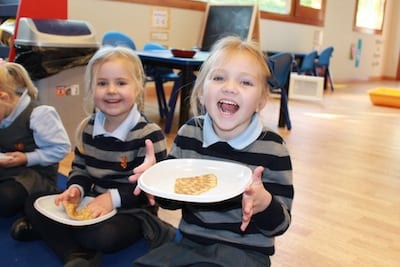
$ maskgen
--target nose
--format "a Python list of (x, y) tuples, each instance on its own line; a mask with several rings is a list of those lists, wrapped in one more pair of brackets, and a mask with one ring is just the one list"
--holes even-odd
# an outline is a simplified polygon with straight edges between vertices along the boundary
[(115, 84), (110, 83), (108, 87), (107, 88), (107, 92), (109, 93), (113, 93), (117, 92), (117, 88)]
[(223, 91), (227, 93), (236, 93), (238, 89), (238, 85), (236, 81), (234, 79), (230, 79), (226, 81), (223, 87)]

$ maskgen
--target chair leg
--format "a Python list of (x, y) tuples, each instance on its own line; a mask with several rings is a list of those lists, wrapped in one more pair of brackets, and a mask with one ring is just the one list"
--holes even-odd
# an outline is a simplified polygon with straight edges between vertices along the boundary
[(282, 89), (281, 90), (281, 100), (283, 101), (282, 104), (283, 104), (282, 106), (286, 119), (286, 126), (288, 130), (292, 130), (290, 129), (292, 128), (289, 114), (288, 105), (288, 100), (286, 90)]
[[(183, 85), (182, 82), (182, 78), (180, 77), (179, 79), (174, 82), (174, 85), (172, 89), (170, 98), (168, 102), (168, 107), (169, 107), (166, 120), (164, 132), (169, 133), (171, 129), (174, 116), (175, 109), (177, 101), (179, 95), (179, 91), (180, 91)], [(191, 83), (196, 79), (196, 77), (193, 73), (190, 84)], [(178, 74), (181, 76), (182, 74), (183, 73)]]
[(326, 74), (327, 78), (328, 79), (329, 79), (331, 90), (332, 91), (334, 91), (334, 87), (333, 80), (332, 76), (329, 70), (329, 68), (326, 69), (327, 75)]

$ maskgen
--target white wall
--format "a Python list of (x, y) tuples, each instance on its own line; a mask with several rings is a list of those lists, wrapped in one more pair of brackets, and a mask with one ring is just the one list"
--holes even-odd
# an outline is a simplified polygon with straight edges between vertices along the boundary
[[(352, 30), (355, 5), (356, 0), (328, 0), (324, 27), (320, 27), (261, 19), (260, 24), (260, 40), (263, 50), (298, 52), (308, 52), (315, 48), (314, 37), (316, 31), (322, 31), (323, 39), (321, 47), (333, 45), (335, 49), (331, 65), (331, 71), (336, 82), (342, 82), (354, 80), (363, 80), (382, 77), (395, 78), (400, 47), (400, 20), (399, 13), (400, 1), (394, 0), (387, 0), (387, 19), (384, 26), (384, 33), (380, 35), (372, 35), (354, 32)], [(104, 33), (109, 30), (117, 30), (125, 32), (134, 39), (137, 47), (141, 49), (144, 43), (150, 40), (150, 33), (155, 30), (150, 28), (150, 16), (152, 9), (156, 7), (115, 1), (99, 0), (69, 0), (69, 18), (87, 21), (93, 25), (96, 31), (99, 41)], [(168, 31), (169, 40), (162, 43), (169, 47), (189, 48), (198, 45), (204, 14), (203, 12), (183, 9), (170, 8), (170, 27)], [(350, 58), (351, 45), (356, 45), (359, 39), (363, 40), (359, 67), (355, 66), (354, 59)]]

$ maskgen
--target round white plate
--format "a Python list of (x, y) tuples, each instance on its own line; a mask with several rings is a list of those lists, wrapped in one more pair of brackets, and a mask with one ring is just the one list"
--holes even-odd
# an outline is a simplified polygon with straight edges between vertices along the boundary
[[(217, 202), (229, 199), (242, 193), (251, 182), (252, 174), (251, 169), (246, 166), (240, 164), (222, 161), (198, 159), (171, 159), (162, 161), (154, 165), (143, 173), (139, 179), (138, 184), (141, 189), (146, 192), (155, 196), (173, 200), (201, 203), (206, 203)], [(218, 181), (217, 186), (199, 195), (187, 195), (174, 193), (174, 185), (177, 178), (201, 175), (211, 173), (216, 174)]]
[[(116, 209), (107, 214), (93, 219), (87, 220), (74, 220), (69, 217), (66, 213), (64, 208), (61, 203), (58, 207), (55, 205), (54, 201), (57, 195), (50, 195), (44, 196), (39, 198), (35, 201), (34, 206), (38, 211), (47, 217), (58, 222), (69, 225), (76, 226), (81, 226), (93, 224), (100, 222), (109, 218), (116, 214)], [(78, 208), (83, 207), (93, 199), (92, 197), (84, 197), (81, 202)]]
[(4, 153), (0, 153), (0, 161), (5, 161), (10, 159), (13, 157), (5, 155)]

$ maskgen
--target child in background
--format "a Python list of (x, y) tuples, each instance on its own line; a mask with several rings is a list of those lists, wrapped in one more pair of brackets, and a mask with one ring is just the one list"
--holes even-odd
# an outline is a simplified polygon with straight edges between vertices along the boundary
[(86, 196), (94, 196), (87, 206), (93, 218), (97, 218), (117, 209), (117, 214), (101, 222), (85, 226), (73, 227), (56, 222), (44, 216), (33, 208), (34, 198), (26, 208), (27, 217), (32, 225), (32, 229), (48, 244), (62, 261), (65, 266), (101, 266), (101, 253), (112, 253), (127, 247), (143, 237), (144, 233), (143, 221), (151, 220), (165, 227), (165, 231), (154, 233), (155, 238), (161, 238), (166, 232), (168, 241), (174, 238), (175, 230), (167, 225), (163, 225), (155, 215), (156, 211), (148, 204), (148, 200), (144, 194), (137, 196), (132, 194), (135, 184), (130, 183), (128, 179), (134, 168), (142, 164), (146, 153), (146, 143), (153, 142), (156, 161), (166, 158), (166, 143), (165, 138), (159, 126), (148, 121), (137, 109), (138, 96), (144, 91), (143, 82), (144, 74), (141, 61), (131, 49), (122, 47), (111, 47), (107, 46), (99, 49), (88, 63), (86, 75), (88, 98), (92, 102), (88, 109), (93, 111), (93, 104), (96, 112), (83, 121), (79, 127), (77, 145), (73, 162), (67, 185), (67, 189), (55, 198), (55, 205), (63, 205), (69, 202), (78, 203)]
[[(270, 266), (270, 257), (274, 252), (274, 238), (287, 230), (291, 221), (291, 209), (294, 192), (292, 181), (292, 166), (290, 156), (282, 138), (263, 125), (259, 113), (266, 103), (269, 90), (267, 82), (270, 73), (263, 55), (256, 43), (243, 41), (235, 37), (225, 37), (214, 46), (209, 57), (202, 67), (198, 76), (192, 93), (191, 104), (195, 117), (180, 128), (167, 158), (194, 158), (230, 161), (245, 164), (253, 170), (253, 182), (242, 195), (217, 203), (198, 204), (181, 202), (158, 198), (154, 198), (163, 208), (182, 209), (182, 217), (179, 227), (183, 237), (179, 243), (170, 242), (151, 251), (134, 262), (133, 266)], [(136, 188), (135, 193), (141, 191)]]
[(18, 64), (0, 60), (0, 159), (0, 217), (11, 217), (23, 211), (25, 202), (30, 194), (40, 192), (56, 190), (56, 181), (58, 170), (58, 162), (64, 158), (70, 151), (71, 147), (67, 133), (57, 112), (54, 107), (39, 104), (36, 100), (39, 92), (32, 82), (25, 68)]

